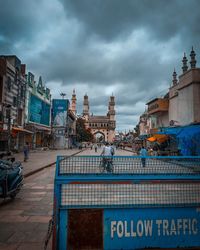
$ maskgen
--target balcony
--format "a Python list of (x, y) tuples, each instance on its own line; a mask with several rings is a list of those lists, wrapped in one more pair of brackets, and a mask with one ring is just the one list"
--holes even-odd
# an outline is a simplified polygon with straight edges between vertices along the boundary
[(162, 112), (167, 112), (169, 107), (169, 100), (165, 98), (157, 98), (147, 103), (148, 107), (148, 115), (149, 115)]

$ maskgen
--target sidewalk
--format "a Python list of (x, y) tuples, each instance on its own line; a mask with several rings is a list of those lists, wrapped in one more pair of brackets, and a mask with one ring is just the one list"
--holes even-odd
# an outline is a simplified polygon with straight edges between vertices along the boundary
[(22, 163), (24, 175), (26, 177), (30, 175), (39, 170), (52, 165), (55, 164), (57, 156), (58, 155), (72, 155), (80, 152), (83, 150), (77, 149), (66, 149), (62, 150), (49, 150), (45, 151), (39, 150), (30, 151), (29, 156), (29, 158), (27, 162), (24, 162), (24, 157), (23, 153), (20, 153), (14, 154), (16, 161), (20, 161)]

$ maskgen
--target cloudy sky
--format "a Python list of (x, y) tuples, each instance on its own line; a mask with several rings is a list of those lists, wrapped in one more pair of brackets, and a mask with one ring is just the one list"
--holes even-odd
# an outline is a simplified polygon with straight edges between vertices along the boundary
[(51, 90), (53, 98), (60, 98), (60, 92), (65, 92), (70, 99), (72, 91), (75, 87), (78, 100), (78, 110), (81, 114), (84, 93), (88, 93), (90, 104), (90, 111), (95, 114), (102, 115), (106, 114), (109, 96), (113, 93), (116, 98), (117, 130), (133, 129), (138, 122), (139, 116), (145, 111), (145, 103), (151, 98), (165, 94), (171, 84), (173, 68), (176, 68), (177, 73), (181, 74), (181, 62), (184, 52), (189, 56), (193, 44), (197, 57), (197, 66), (199, 66), (200, 56), (200, 0), (194, 0), (60, 0), (0, 0), (0, 54), (16, 54), (27, 66), (27, 70), (33, 72), (38, 80), (39, 75)]

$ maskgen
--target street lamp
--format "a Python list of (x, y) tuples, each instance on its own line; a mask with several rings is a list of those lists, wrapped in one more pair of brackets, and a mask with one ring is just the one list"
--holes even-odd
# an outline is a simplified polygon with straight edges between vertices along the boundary
[(61, 92), (60, 95), (63, 99), (64, 99), (64, 98), (66, 95), (66, 93)]

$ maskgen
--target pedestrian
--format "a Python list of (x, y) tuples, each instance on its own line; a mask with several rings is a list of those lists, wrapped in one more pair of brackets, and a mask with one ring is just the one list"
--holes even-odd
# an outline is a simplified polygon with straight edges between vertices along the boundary
[(97, 144), (94, 145), (95, 151), (96, 152), (97, 152), (97, 148), (98, 148)]
[(144, 147), (143, 145), (140, 151), (141, 161), (143, 167), (147, 166), (146, 165), (146, 161), (147, 151)]
[(26, 162), (28, 160), (29, 156), (29, 145), (27, 141), (24, 146), (23, 153), (24, 151), (24, 162)]
[(115, 151), (114, 146), (115, 145), (111, 144), (111, 151), (112, 157), (115, 153)]
[(103, 150), (101, 154), (103, 157), (103, 162), (104, 168), (107, 168), (107, 171), (110, 172), (112, 171), (112, 153), (113, 151), (111, 147), (107, 141), (105, 145), (103, 148)]

